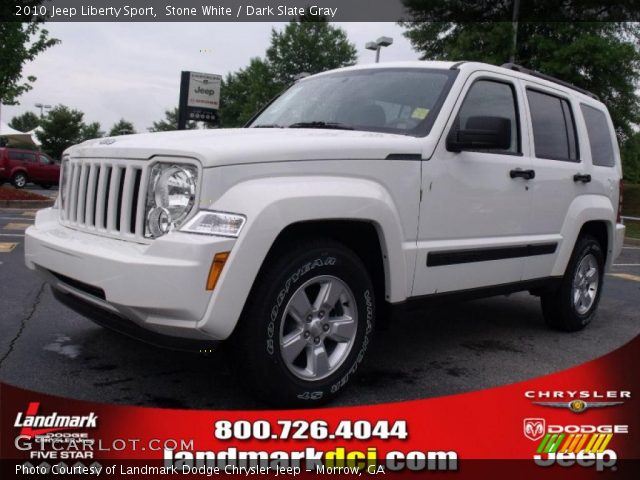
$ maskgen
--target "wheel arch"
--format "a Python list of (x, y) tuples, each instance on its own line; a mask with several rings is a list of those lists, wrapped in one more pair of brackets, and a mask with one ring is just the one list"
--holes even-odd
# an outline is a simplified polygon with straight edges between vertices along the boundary
[(275, 239), (263, 263), (261, 270), (271, 257), (280, 253), (297, 240), (307, 238), (311, 239), (319, 237), (328, 238), (344, 245), (355, 253), (362, 261), (373, 283), (375, 296), (378, 302), (377, 306), (379, 315), (378, 324), (384, 323), (389, 306), (388, 300), (390, 295), (388, 289), (390, 282), (390, 269), (384, 241), (384, 234), (379, 225), (373, 222), (361, 219), (318, 219), (292, 223), (284, 228)]
[(27, 180), (30, 178), (30, 177), (26, 168), (22, 167), (15, 167), (11, 172), (10, 178), (13, 179), (18, 173), (22, 173), (26, 176)]
[(612, 243), (612, 239), (613, 225), (609, 222), (605, 220), (592, 220), (584, 223), (577, 238), (580, 238), (584, 235), (591, 235), (599, 242), (604, 256), (605, 266), (610, 256), (610, 246)]
[(609, 270), (613, 261), (614, 235), (616, 212), (609, 198), (601, 195), (583, 195), (575, 199), (569, 209), (562, 230), (562, 240), (553, 270), (552, 276), (563, 276), (571, 257), (576, 243), (582, 234), (591, 234), (600, 242), (605, 258), (605, 270)]
[(383, 292), (382, 298), (391, 302), (405, 300), (408, 293), (410, 272), (403, 248), (404, 235), (399, 215), (389, 193), (379, 184), (370, 180), (336, 177), (314, 177), (312, 181), (304, 177), (278, 177), (246, 181), (235, 186), (205, 208), (242, 213), (247, 216), (247, 222), (230, 255), (204, 317), (197, 326), (216, 338), (225, 339), (231, 334), (244, 307), (260, 270), (268, 259), (289, 239), (299, 234), (312, 235), (320, 232), (324, 236), (343, 243), (359, 255), (370, 270), (378, 292)]

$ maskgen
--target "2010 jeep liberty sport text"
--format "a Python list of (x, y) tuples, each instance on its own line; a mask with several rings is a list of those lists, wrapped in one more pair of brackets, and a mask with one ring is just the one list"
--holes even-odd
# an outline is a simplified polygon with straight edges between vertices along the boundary
[(246, 128), (145, 134), (86, 141), (64, 153), (59, 200), (53, 208), (41, 210), (26, 234), (26, 264), (49, 280), (56, 298), (100, 323), (155, 342), (179, 346), (186, 341), (226, 341), (239, 380), (266, 401), (276, 405), (310, 406), (328, 401), (342, 390), (357, 370), (369, 346), (376, 321), (393, 306), (413, 299), (466, 294), (478, 296), (526, 290), (540, 297), (545, 321), (554, 328), (573, 332), (586, 326), (595, 316), (606, 271), (621, 251), (625, 229), (619, 218), (622, 171), (614, 129), (606, 107), (591, 94), (559, 81), (514, 65), (500, 67), (470, 62), (413, 62), (349, 67), (300, 79), (255, 116)]

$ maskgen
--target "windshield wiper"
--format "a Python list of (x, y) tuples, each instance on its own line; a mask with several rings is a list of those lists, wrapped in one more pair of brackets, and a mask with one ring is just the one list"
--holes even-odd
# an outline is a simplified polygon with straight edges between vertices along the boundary
[(340, 123), (334, 122), (314, 121), (309, 122), (302, 122), (294, 123), (288, 126), (288, 128), (322, 128), (331, 129), (350, 130), (354, 130), (354, 128), (350, 126)]
[(284, 126), (276, 124), (259, 124), (261, 125), (256, 125), (249, 128), (284, 128)]

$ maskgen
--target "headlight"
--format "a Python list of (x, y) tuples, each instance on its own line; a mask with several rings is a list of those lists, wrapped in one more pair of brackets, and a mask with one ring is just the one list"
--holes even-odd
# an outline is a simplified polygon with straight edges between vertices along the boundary
[(247, 218), (242, 215), (222, 212), (204, 210), (199, 212), (185, 226), (181, 228), (181, 231), (203, 234), (232, 237), (237, 238)]
[(191, 211), (194, 205), (197, 179), (197, 167), (190, 165), (184, 165), (157, 163), (151, 169), (147, 193), (146, 208), (146, 222), (145, 237), (157, 237), (167, 233), (172, 230), (180, 227)]

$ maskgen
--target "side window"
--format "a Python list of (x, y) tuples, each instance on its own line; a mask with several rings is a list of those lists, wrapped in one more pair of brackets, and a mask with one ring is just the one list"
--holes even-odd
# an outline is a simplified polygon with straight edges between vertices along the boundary
[(597, 109), (581, 103), (581, 109), (586, 125), (589, 141), (593, 165), (611, 167), (615, 165), (615, 160), (610, 130), (605, 113)]
[(567, 161), (579, 161), (578, 149), (575, 131), (575, 124), (572, 112), (568, 101), (562, 98), (535, 90), (527, 89), (527, 96), (529, 104), (533, 129), (535, 152), (537, 158)]
[(9, 159), (15, 161), (23, 161), (23, 155), (21, 152), (11, 151), (11, 150), (7, 153), (9, 153)]
[(483, 125), (474, 125), (479, 117), (497, 117), (509, 119), (511, 128), (511, 146), (503, 152), (508, 153), (520, 153), (519, 130), (514, 89), (510, 84), (491, 80), (479, 80), (471, 86), (458, 114), (459, 128), (464, 129), (478, 128)]
[(23, 156), (23, 160), (27, 162), (34, 163), (36, 162), (36, 155), (32, 153), (24, 153)]
[(50, 159), (43, 155), (39, 155), (39, 160), (41, 164), (48, 165), (53, 163)]

